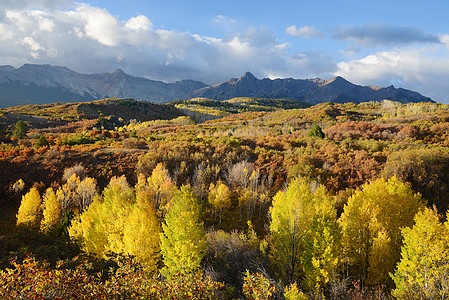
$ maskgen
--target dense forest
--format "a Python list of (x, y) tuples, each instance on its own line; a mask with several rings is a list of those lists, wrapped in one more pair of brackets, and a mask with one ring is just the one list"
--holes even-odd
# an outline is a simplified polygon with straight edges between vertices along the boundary
[(158, 105), (136, 100), (115, 98), (84, 103), (13, 107), (0, 110), (0, 298), (5, 299), (422, 299), (449, 299), (449, 223), (447, 214), (449, 197), (449, 105), (434, 103), (397, 103), (392, 101), (338, 104), (328, 103), (312, 106), (293, 100), (238, 98), (222, 102), (206, 99), (195, 99)]

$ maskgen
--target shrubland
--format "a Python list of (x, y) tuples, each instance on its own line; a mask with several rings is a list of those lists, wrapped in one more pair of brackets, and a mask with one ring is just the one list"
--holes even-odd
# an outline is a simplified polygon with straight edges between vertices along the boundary
[[(102, 299), (332, 299), (447, 298), (449, 235), (447, 217), (449, 181), (446, 170), (448, 166), (449, 106), (435, 103), (402, 104), (389, 101), (354, 104), (325, 103), (309, 107), (287, 100), (237, 98), (223, 102), (206, 99), (194, 99), (153, 108), (140, 101), (125, 99), (109, 99), (86, 104), (19, 107), (2, 110), (3, 129), (0, 133), (0, 183), (1, 225), (0, 294), (3, 298)], [(218, 110), (220, 118), (200, 118), (191, 112), (213, 114)], [(176, 107), (191, 111), (186, 117)], [(131, 119), (132, 112), (145, 111)]]

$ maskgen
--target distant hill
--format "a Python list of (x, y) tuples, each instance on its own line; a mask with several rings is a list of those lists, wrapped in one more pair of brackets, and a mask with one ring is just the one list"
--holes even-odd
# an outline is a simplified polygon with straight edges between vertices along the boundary
[(12, 125), (20, 119), (26, 121), (36, 127), (45, 127), (51, 125), (58, 126), (69, 121), (84, 120), (94, 120), (100, 117), (111, 119), (120, 119), (126, 122), (131, 120), (142, 121), (160, 120), (158, 119), (168, 120), (176, 118), (184, 115), (181, 111), (171, 105), (155, 104), (144, 101), (139, 101), (131, 99), (103, 99), (89, 102), (67, 103), (55, 103), (39, 105), (27, 105), (4, 108), (0, 111), (0, 124)]
[(313, 105), (298, 100), (284, 99), (268, 99), (260, 98), (238, 97), (227, 100), (216, 100), (204, 98), (193, 98), (188, 100), (172, 102), (170, 104), (192, 118), (197, 122), (201, 123), (210, 120), (221, 118), (225, 116), (247, 112), (269, 112), (278, 110), (308, 108)]
[(433, 100), (416, 92), (391, 86), (384, 88), (372, 86), (361, 86), (353, 84), (341, 77), (336, 77), (330, 80), (316, 79), (258, 79), (248, 72), (239, 78), (234, 78), (222, 83), (210, 86), (200, 82), (191, 80), (184, 80), (171, 83), (167, 83), (129, 75), (120, 70), (108, 73), (98, 74), (80, 74), (67, 68), (48, 65), (40, 65), (26, 64), (17, 69), (11, 66), (0, 66), (0, 107), (5, 107), (28, 104), (44, 104), (54, 102), (65, 102), (88, 101), (110, 97), (131, 98), (159, 103), (194, 98), (206, 98), (216, 100), (225, 100), (238, 97), (244, 97), (298, 100), (312, 104), (327, 102), (353, 102), (380, 101), (386, 99), (403, 103), (412, 102), (427, 102)]

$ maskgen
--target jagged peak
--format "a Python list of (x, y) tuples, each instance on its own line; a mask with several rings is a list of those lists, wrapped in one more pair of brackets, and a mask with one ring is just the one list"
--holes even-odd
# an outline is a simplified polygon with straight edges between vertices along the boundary
[(242, 79), (248, 79), (252, 80), (257, 79), (251, 72), (247, 71), (242, 77), (239, 78)]
[(336, 84), (340, 84), (345, 83), (343, 84), (350, 83), (350, 82), (345, 79), (344, 78), (340, 76), (336, 76), (336, 77), (330, 79), (325, 82), (325, 84), (330, 84), (332, 83)]
[(367, 87), (373, 90), (377, 91), (382, 89), (384, 88), (374, 85), (367, 85)]

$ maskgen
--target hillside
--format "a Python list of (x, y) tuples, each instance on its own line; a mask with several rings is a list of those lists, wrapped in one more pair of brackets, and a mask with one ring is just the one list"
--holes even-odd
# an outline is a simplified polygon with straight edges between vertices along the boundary
[[(253, 98), (236, 98), (228, 100), (194, 99), (162, 105), (127, 99), (105, 99), (89, 103), (33, 105), (0, 109), (0, 150), (0, 270), (10, 269), (0, 273), (0, 296), (26, 292), (28, 298), (38, 298), (47, 291), (70, 298), (105, 299), (126, 298), (130, 295), (143, 298), (177, 298), (177, 292), (193, 295), (198, 299), (241, 299), (249, 284), (264, 284), (283, 298), (286, 286), (283, 282), (292, 275), (303, 293), (311, 297), (322, 294), (335, 299), (391, 299), (395, 284), (391, 277), (402, 260), (401, 249), (408, 237), (401, 228), (416, 230), (414, 218), (431, 215), (432, 225), (442, 237), (427, 242), (437, 244), (438, 258), (446, 258), (446, 249), (437, 242), (448, 238), (447, 223), (441, 221), (449, 206), (449, 105), (433, 103), (403, 103), (390, 101), (355, 103), (321, 103), (313, 106), (293, 100), (280, 100)], [(291, 257), (300, 268), (297, 273), (291, 274), (278, 250), (286, 251), (286, 234), (299, 236), (297, 256)], [(197, 124), (178, 110), (226, 115)], [(169, 271), (178, 272), (179, 261), (192, 256), (198, 257), (195, 261), (185, 259), (192, 271), (186, 275), (182, 270), (173, 277), (154, 276)], [(37, 281), (46, 289), (27, 289)], [(175, 256), (175, 265), (166, 260), (169, 255)], [(319, 258), (322, 264), (313, 264), (311, 256)], [(315, 278), (307, 274), (325, 274)], [(169, 249), (183, 249), (175, 253)]]
[(295, 100), (283, 99), (269, 99), (259, 98), (239, 97), (226, 100), (215, 100), (204, 98), (193, 98), (188, 100), (171, 102), (169, 104), (174, 106), (185, 114), (189, 116), (199, 123), (209, 120), (216, 119), (233, 114), (238, 114), (243, 112), (272, 111), (299, 108), (306, 108), (311, 106), (311, 104)]
[(4, 107), (28, 104), (47, 104), (53, 102), (68, 102), (91, 101), (97, 99), (114, 97), (138, 99), (158, 103), (197, 98), (206, 98), (214, 100), (224, 100), (241, 97), (277, 99), (292, 99), (313, 104), (329, 102), (345, 103), (350, 102), (358, 103), (372, 101), (381, 101), (386, 99), (403, 103), (414, 102), (428, 102), (433, 100), (416, 92), (391, 86), (384, 88), (380, 87), (355, 85), (340, 77), (336, 77), (329, 80), (317, 79), (258, 79), (248, 72), (239, 78), (234, 78), (219, 84), (211, 85), (191, 80), (183, 80), (171, 83), (167, 83), (134, 76), (127, 74), (121, 70), (100, 74), (80, 74), (65, 67), (26, 64), (17, 69), (10, 66), (0, 66), (0, 107)]
[(25, 121), (32, 123), (41, 122), (45, 120), (49, 122), (54, 121), (59, 121), (88, 120), (97, 119), (100, 117), (107, 117), (120, 118), (127, 122), (130, 120), (143, 121), (147, 121), (161, 119), (173, 119), (182, 115), (182, 112), (170, 105), (164, 105), (130, 99), (120, 99), (112, 98), (87, 102), (69, 103), (56, 103), (40, 105), (33, 105), (17, 106), (1, 109), (3, 116), (1, 120), (5, 123), (11, 125), (11, 120), (15, 120), (14, 116), (23, 115), (30, 115), (28, 118), (23, 117)]

